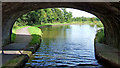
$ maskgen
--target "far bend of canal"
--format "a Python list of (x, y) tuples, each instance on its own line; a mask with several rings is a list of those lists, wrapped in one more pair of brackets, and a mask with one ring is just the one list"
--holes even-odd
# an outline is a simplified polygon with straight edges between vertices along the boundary
[(45, 28), (42, 29), (43, 34), (42, 38), (42, 42), (39, 49), (38, 49), (36, 53), (35, 52), (31, 58), (30, 57), (29, 63), (28, 61), (25, 65), (25, 67), (35, 67), (40, 66), (38, 67), (42, 66), (46, 67), (47, 65), (47, 67), (56, 66), (75, 66), (73, 67), (82, 66), (94, 67), (99, 67), (99, 68), (103, 67), (103, 66), (99, 64), (97, 60), (95, 58), (94, 44), (94, 40), (97, 29), (97, 27), (95, 26), (91, 27), (93, 26), (87, 25), (64, 25), (60, 26), (53, 26)]

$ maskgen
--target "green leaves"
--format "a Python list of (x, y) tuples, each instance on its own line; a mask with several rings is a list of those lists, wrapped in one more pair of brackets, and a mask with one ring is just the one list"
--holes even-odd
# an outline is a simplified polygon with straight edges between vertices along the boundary
[(65, 22), (67, 22), (68, 23), (72, 21), (71, 18), (72, 20), (72, 12), (67, 12), (65, 8), (62, 8), (64, 14)]
[(60, 23), (67, 22), (71, 22), (72, 14), (71, 12), (67, 12), (65, 8), (60, 9), (58, 8), (48, 8), (46, 9), (41, 9), (36, 11), (32, 11), (28, 13), (23, 15), (19, 18), (16, 20), (19, 22), (23, 22), (23, 24), (31, 25), (45, 23), (62, 22)]

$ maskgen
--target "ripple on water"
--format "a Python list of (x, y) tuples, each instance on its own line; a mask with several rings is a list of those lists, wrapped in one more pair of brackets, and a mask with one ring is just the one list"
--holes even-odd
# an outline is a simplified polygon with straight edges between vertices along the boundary
[[(31, 58), (29, 63), (26, 63), (26, 68), (28, 65), (28, 67), (32, 66), (30, 67), (41, 66), (56, 66), (60, 67), (73, 66), (99, 66), (99, 65), (96, 59), (95, 60), (94, 50), (94, 46), (93, 42), (95, 34), (96, 33), (93, 33), (94, 29), (94, 28), (89, 26), (83, 25), (84, 26), (76, 25), (70, 25), (69, 28), (65, 26), (63, 27), (56, 27), (48, 28), (48, 31), (43, 29), (43, 34), (46, 35), (42, 37), (43, 39), (43, 40), (39, 49), (35, 54), (34, 53), (32, 58)], [(64, 28), (64, 33), (63, 31)], [(57, 30), (58, 29), (60, 30)], [(93, 37), (92, 35), (93, 34)]]

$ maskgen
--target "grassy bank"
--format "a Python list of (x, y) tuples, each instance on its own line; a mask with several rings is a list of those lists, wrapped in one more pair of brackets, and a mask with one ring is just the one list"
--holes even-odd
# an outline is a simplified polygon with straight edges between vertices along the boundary
[(31, 26), (31, 27), (28, 28), (29, 31), (32, 36), (32, 41), (28, 44), (32, 45), (36, 44), (40, 44), (40, 40), (42, 36), (42, 32), (41, 29), (40, 29), (36, 27)]
[(99, 30), (98, 29), (96, 36), (96, 41), (100, 43), (104, 43), (104, 39), (105, 41), (104, 36), (104, 28), (103, 28)]

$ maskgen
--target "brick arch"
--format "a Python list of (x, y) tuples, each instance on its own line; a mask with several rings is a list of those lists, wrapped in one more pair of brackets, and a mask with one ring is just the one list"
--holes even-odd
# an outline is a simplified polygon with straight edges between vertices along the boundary
[(103, 2), (99, 3), (95, 2), (69, 2), (71, 3), (65, 2), (48, 2), (50, 3), (46, 2), (42, 3), (43, 2), (32, 2), (34, 3), (26, 2), (22, 2), (16, 3), (10, 2), (12, 3), (8, 2), (4, 2), (6, 3), (2, 3), (2, 14), (3, 12), (2, 18), (3, 22), (2, 20), (2, 37), (3, 45), (5, 45), (9, 43), (10, 43), (10, 36), (12, 28), (12, 27), (14, 23), (17, 18), (25, 13), (29, 12), (29, 11), (41, 9), (46, 8), (62, 7), (73, 8), (81, 10), (86, 11), (93, 14), (99, 18), (102, 22), (105, 28), (105, 43), (109, 45), (110, 46), (117, 48), (120, 48), (120, 41), (119, 43), (120, 37), (119, 39), (120, 31), (120, 6), (119, 8), (120, 3), (115, 3)]

